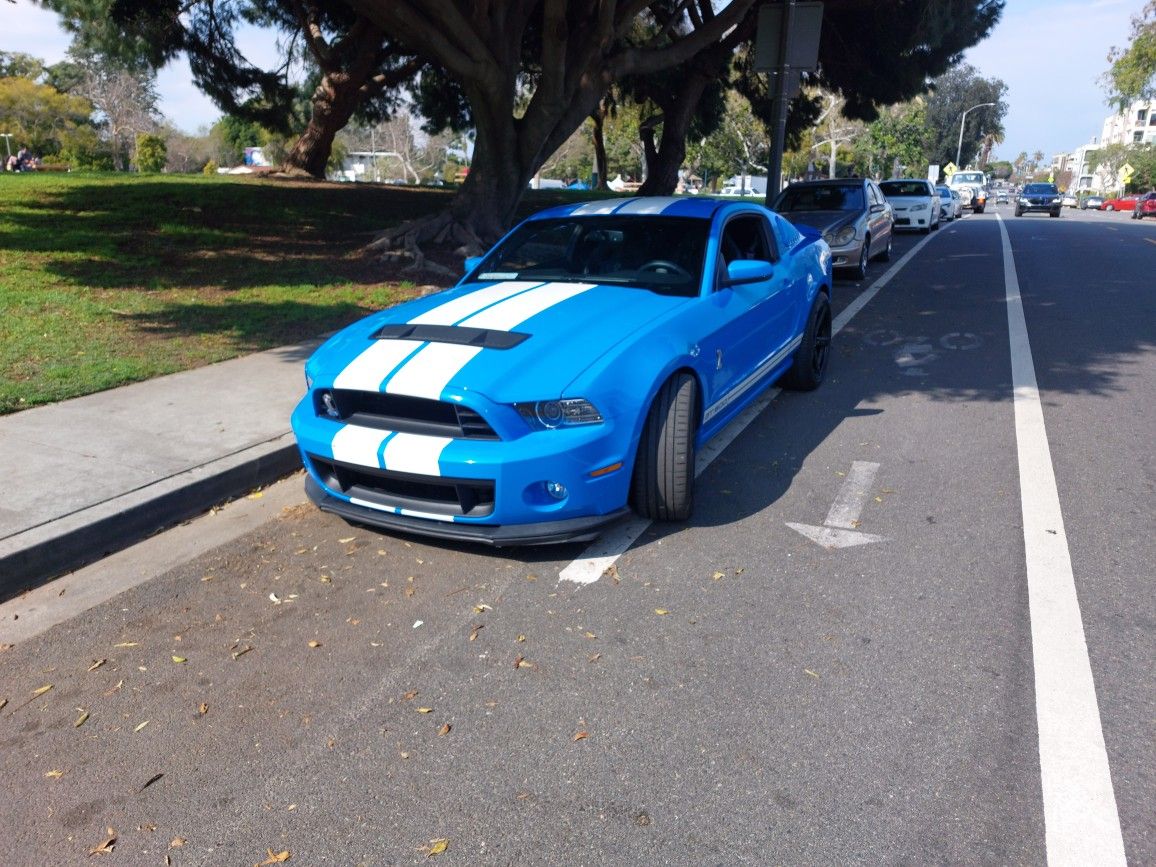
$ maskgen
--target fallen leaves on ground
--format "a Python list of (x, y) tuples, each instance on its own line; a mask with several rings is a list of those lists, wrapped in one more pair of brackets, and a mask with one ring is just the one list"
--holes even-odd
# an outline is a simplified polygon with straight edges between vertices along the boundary
[(185, 845), (187, 841), (186, 839), (178, 836), (173, 838), (169, 845), (169, 849), (181, 847)]
[(661, 608), (655, 608), (654, 611), (656, 615), (663, 616), (670, 614), (669, 610)]
[(321, 642), (317, 640), (312, 640), (307, 643), (310, 648), (318, 648), (322, 646)]
[(449, 841), (447, 838), (439, 838), (430, 841), (428, 848), (423, 847), (429, 857), (435, 856), (445, 852), (447, 850)]
[(576, 732), (572, 738), (572, 741), (576, 742), (582, 740), (588, 739), (588, 732), (584, 730), (579, 730), (581, 731)]
[(519, 655), (516, 658), (514, 662), (514, 667), (518, 669), (524, 668), (531, 669), (536, 667), (533, 663), (525, 659), (524, 657)]
[(602, 577), (610, 578), (616, 582), (619, 582), (619, 573), (616, 564), (611, 563), (602, 573)]
[(208, 713), (209, 707), (207, 703), (202, 702), (198, 707), (198, 714), (202, 716)]
[(2, 710), (8, 703), (8, 699), (6, 698), (0, 698), (0, 710)]
[(183, 664), (187, 662), (187, 658), (181, 656), (173, 655), (171, 658), (174, 664)]
[(438, 736), (443, 736), (449, 734), (452, 729), (452, 725), (446, 723), (441, 726), (437, 732)]
[(90, 672), (94, 671), (102, 666), (107, 663), (107, 659), (105, 658), (94, 661), (86, 671)]
[(489, 611), (493, 610), (492, 606), (487, 604), (481, 603), (473, 605), (473, 611), (480, 614)]
[(601, 657), (603, 655), (600, 653), (596, 653), (587, 658), (589, 663), (597, 662)]
[(259, 863), (258, 867), (265, 867), (265, 865), (273, 865), (286, 862), (291, 859), (291, 854), (289, 850), (283, 850), (275, 854), (271, 849), (267, 849), (267, 859)]
[(418, 690), (414, 689), (410, 690), (403, 694), (403, 700), (411, 700), (419, 694)]
[(139, 642), (131, 641), (114, 644), (114, 648), (127, 648), (139, 646)]
[(91, 856), (101, 854), (110, 854), (113, 850), (117, 841), (117, 832), (111, 827), (106, 827), (106, 838), (100, 843), (88, 849), (88, 855)]
[(484, 624), (473, 625), (468, 640), (472, 642), (476, 639), (480, 630), (484, 628)]
[(45, 773), (44, 776), (51, 779), (58, 779), (64, 775), (64, 771), (59, 769), (54, 769)]
[(78, 728), (84, 724), (88, 720), (90, 715), (88, 711), (81, 709), (80, 715), (74, 723), (74, 728)]
[(423, 714), (428, 714), (433, 711), (433, 707), (420, 707), (416, 709), (418, 713)]
[(816, 679), (820, 678), (819, 674), (809, 669), (804, 669), (804, 672), (808, 675)]
[(252, 651), (254, 649), (251, 645), (247, 645), (239, 649), (232, 651), (231, 655), (233, 660), (236, 661), (242, 656)]
[(711, 576), (713, 580), (717, 581), (725, 577), (725, 573), (719, 571), (715, 571)]
[(52, 684), (48, 684), (33, 691), (32, 696), (34, 698), (43, 695), (54, 688)]
[(149, 719), (137, 725), (134, 729), (134, 733), (139, 732), (145, 728), (149, 723)]

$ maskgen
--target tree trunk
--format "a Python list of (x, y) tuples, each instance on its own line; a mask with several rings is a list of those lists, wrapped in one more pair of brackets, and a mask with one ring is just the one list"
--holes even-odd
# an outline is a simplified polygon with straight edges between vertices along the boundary
[(678, 183), (678, 174), (686, 155), (686, 137), (696, 109), (709, 81), (705, 75), (695, 72), (686, 78), (664, 113), (662, 121), (662, 134), (658, 148), (654, 149), (652, 132), (647, 132), (644, 137), (648, 170), (646, 179), (636, 194), (641, 196), (674, 194)]
[(600, 190), (608, 190), (608, 163), (605, 144), (604, 131), (605, 109), (601, 103), (591, 115), (594, 124), (593, 137), (593, 144), (595, 155), (595, 168), (597, 175), (597, 181), (594, 188)]
[(308, 125), (285, 159), (282, 167), (283, 171), (293, 174), (304, 173), (320, 179), (325, 177), (326, 169), (336, 134), (347, 124), (364, 96), (363, 89), (366, 82), (355, 80), (347, 73), (325, 73), (312, 98), (312, 112)]

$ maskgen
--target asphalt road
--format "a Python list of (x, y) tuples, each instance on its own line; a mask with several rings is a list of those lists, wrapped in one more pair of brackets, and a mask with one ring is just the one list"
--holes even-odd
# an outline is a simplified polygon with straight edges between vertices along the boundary
[[(635, 543), (494, 552), (392, 537), (349, 525), (301, 504), (297, 478), (266, 494), (289, 505), (218, 547), (229, 509), (104, 568), (102, 581), (149, 578), (94, 606), (63, 607), (85, 589), (83, 576), (43, 589), (38, 618), (53, 625), (0, 651), (0, 824), (5, 865), (81, 864), (116, 831), (111, 864), (245, 865), (286, 855), (292, 864), (870, 864), (1113, 864), (1156, 863), (1154, 520), (1156, 516), (1156, 224), (1100, 212), (1014, 218), (1009, 205), (897, 242), (895, 268), (876, 263), (863, 284), (836, 283), (835, 311), (869, 297), (837, 335), (830, 379), (814, 394), (779, 394), (700, 472), (695, 518), (688, 526), (641, 526)], [(0, 642), (17, 628), (21, 599), (0, 606)], [(144, 572), (192, 538), (200, 542), (154, 576)], [(1026, 340), (1014, 343), (1008, 312), (1022, 303)], [(1025, 356), (1038, 383), (1038, 403), (1023, 380)], [(1078, 600), (1075, 625), (1062, 619), (1064, 599)], [(1047, 506), (1049, 467), (1057, 509)]]

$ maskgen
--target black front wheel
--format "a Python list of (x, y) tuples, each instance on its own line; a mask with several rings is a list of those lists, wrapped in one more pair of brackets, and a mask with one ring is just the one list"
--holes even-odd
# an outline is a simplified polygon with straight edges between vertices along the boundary
[(675, 375), (662, 386), (649, 411), (639, 444), (631, 484), (631, 506), (641, 517), (661, 521), (683, 521), (689, 519), (693, 506), (695, 455), (694, 443), (697, 418), (697, 382), (691, 374), (681, 373)]
[(804, 391), (814, 390), (822, 383), (829, 360), (832, 336), (832, 321), (830, 305), (826, 293), (820, 292), (813, 303), (806, 327), (800, 344), (796, 351), (792, 366), (782, 377), (781, 384), (788, 389)]

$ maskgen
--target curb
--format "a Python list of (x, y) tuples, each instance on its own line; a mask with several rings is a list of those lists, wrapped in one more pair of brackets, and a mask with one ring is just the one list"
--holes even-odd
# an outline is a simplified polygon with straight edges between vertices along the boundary
[(210, 509), (220, 503), (295, 472), (301, 468), (300, 454), (292, 433), (287, 433), (214, 461), (165, 478), (157, 482), (23, 532), (0, 542), (0, 602), (133, 544), (146, 537)]

